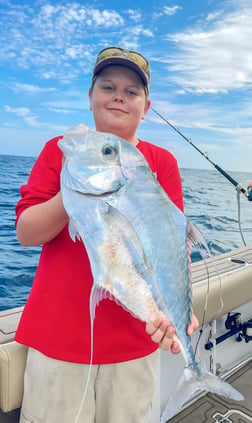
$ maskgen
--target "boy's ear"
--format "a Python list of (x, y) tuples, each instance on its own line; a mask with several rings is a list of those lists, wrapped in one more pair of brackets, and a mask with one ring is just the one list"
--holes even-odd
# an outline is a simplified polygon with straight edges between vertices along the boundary
[(148, 97), (148, 99), (145, 106), (144, 111), (144, 116), (143, 114), (142, 119), (146, 118), (145, 117), (145, 116), (150, 108), (151, 104), (151, 101)]
[(92, 110), (92, 104), (91, 106), (92, 99), (92, 95), (91, 88), (89, 88), (89, 94), (88, 92), (89, 98), (89, 109)]

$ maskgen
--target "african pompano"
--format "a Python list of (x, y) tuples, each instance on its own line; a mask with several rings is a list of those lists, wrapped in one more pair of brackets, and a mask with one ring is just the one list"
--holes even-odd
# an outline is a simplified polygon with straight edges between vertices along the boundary
[(190, 261), (188, 257), (188, 250), (192, 244), (206, 243), (200, 233), (192, 223), (187, 221), (183, 214), (169, 198), (152, 173), (143, 155), (130, 143), (112, 134), (98, 132), (81, 123), (69, 129), (58, 143), (66, 158), (61, 174), (61, 187), (64, 206), (69, 216), (69, 231), (73, 240), (77, 237), (82, 239), (88, 253), (94, 280), (90, 301), (91, 319), (92, 325), (95, 315), (95, 307), (102, 298), (111, 297), (129, 311), (143, 321), (150, 322), (162, 313), (174, 325), (186, 363), (186, 368), (177, 388), (168, 403), (162, 415), (161, 422), (165, 422), (178, 411), (187, 400), (198, 390), (207, 390), (237, 400), (243, 399), (242, 395), (230, 385), (206, 370), (195, 360), (191, 340), (186, 331), (191, 318), (192, 306), (190, 272)]

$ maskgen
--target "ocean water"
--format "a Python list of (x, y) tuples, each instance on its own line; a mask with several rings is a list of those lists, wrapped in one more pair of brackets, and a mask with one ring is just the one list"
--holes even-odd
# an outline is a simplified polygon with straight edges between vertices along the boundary
[[(238, 222), (238, 211), (240, 202), (240, 221), (242, 231), (246, 244), (252, 244), (252, 204), (241, 193), (238, 203), (236, 188), (214, 169), (207, 170), (181, 169), (185, 208), (185, 214), (199, 227), (207, 242), (212, 255), (224, 253), (244, 245), (240, 232)], [(15, 230), (15, 205), (19, 198), (19, 187), (26, 182), (35, 159), (30, 157), (5, 156), (0, 154), (0, 311), (24, 305), (28, 296), (39, 259), (41, 248), (21, 247), (17, 240)], [(252, 173), (245, 173), (229, 172), (232, 177), (246, 187), (248, 182), (252, 181)], [(192, 255), (193, 261), (199, 260), (201, 256), (195, 250)]]

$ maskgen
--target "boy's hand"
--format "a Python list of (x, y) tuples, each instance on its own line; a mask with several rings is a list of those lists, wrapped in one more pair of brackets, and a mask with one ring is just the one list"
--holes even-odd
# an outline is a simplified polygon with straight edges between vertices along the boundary
[[(180, 351), (180, 346), (178, 342), (175, 337), (175, 329), (171, 323), (166, 319), (159, 316), (154, 322), (146, 324), (146, 332), (150, 335), (153, 342), (159, 343), (161, 348), (165, 350), (169, 350), (170, 349), (173, 354), (178, 354)], [(191, 335), (194, 330), (198, 329), (199, 325), (198, 321), (195, 315), (193, 313), (192, 317), (192, 321), (187, 330), (187, 335)]]

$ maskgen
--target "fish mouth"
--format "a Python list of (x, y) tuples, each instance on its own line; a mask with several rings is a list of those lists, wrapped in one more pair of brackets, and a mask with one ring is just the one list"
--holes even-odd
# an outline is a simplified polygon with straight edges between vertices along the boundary
[(64, 172), (61, 177), (62, 181), (67, 188), (71, 190), (83, 195), (87, 195), (91, 197), (105, 197), (114, 193), (120, 189), (125, 183), (125, 178), (121, 171), (120, 166), (115, 166), (111, 169), (100, 170), (99, 167), (85, 166), (79, 167), (74, 163), (68, 163), (68, 173)]
[[(115, 190), (108, 191), (104, 192), (94, 192), (94, 191), (86, 193), (84, 194), (90, 197), (96, 197), (105, 198), (109, 196), (114, 194), (116, 190), (117, 192), (121, 187), (119, 189)], [(76, 191), (79, 192), (81, 194), (82, 194), (84, 193), (80, 191)]]
[(84, 194), (91, 197), (96, 197), (105, 198), (110, 195), (114, 194), (115, 192), (120, 190), (123, 185), (124, 185), (123, 180), (117, 180), (115, 181), (109, 185), (108, 184), (104, 184), (104, 186), (98, 185), (97, 185), (91, 181), (89, 183), (87, 180), (85, 186), (80, 187), (76, 187), (76, 189), (75, 190), (81, 194)]

